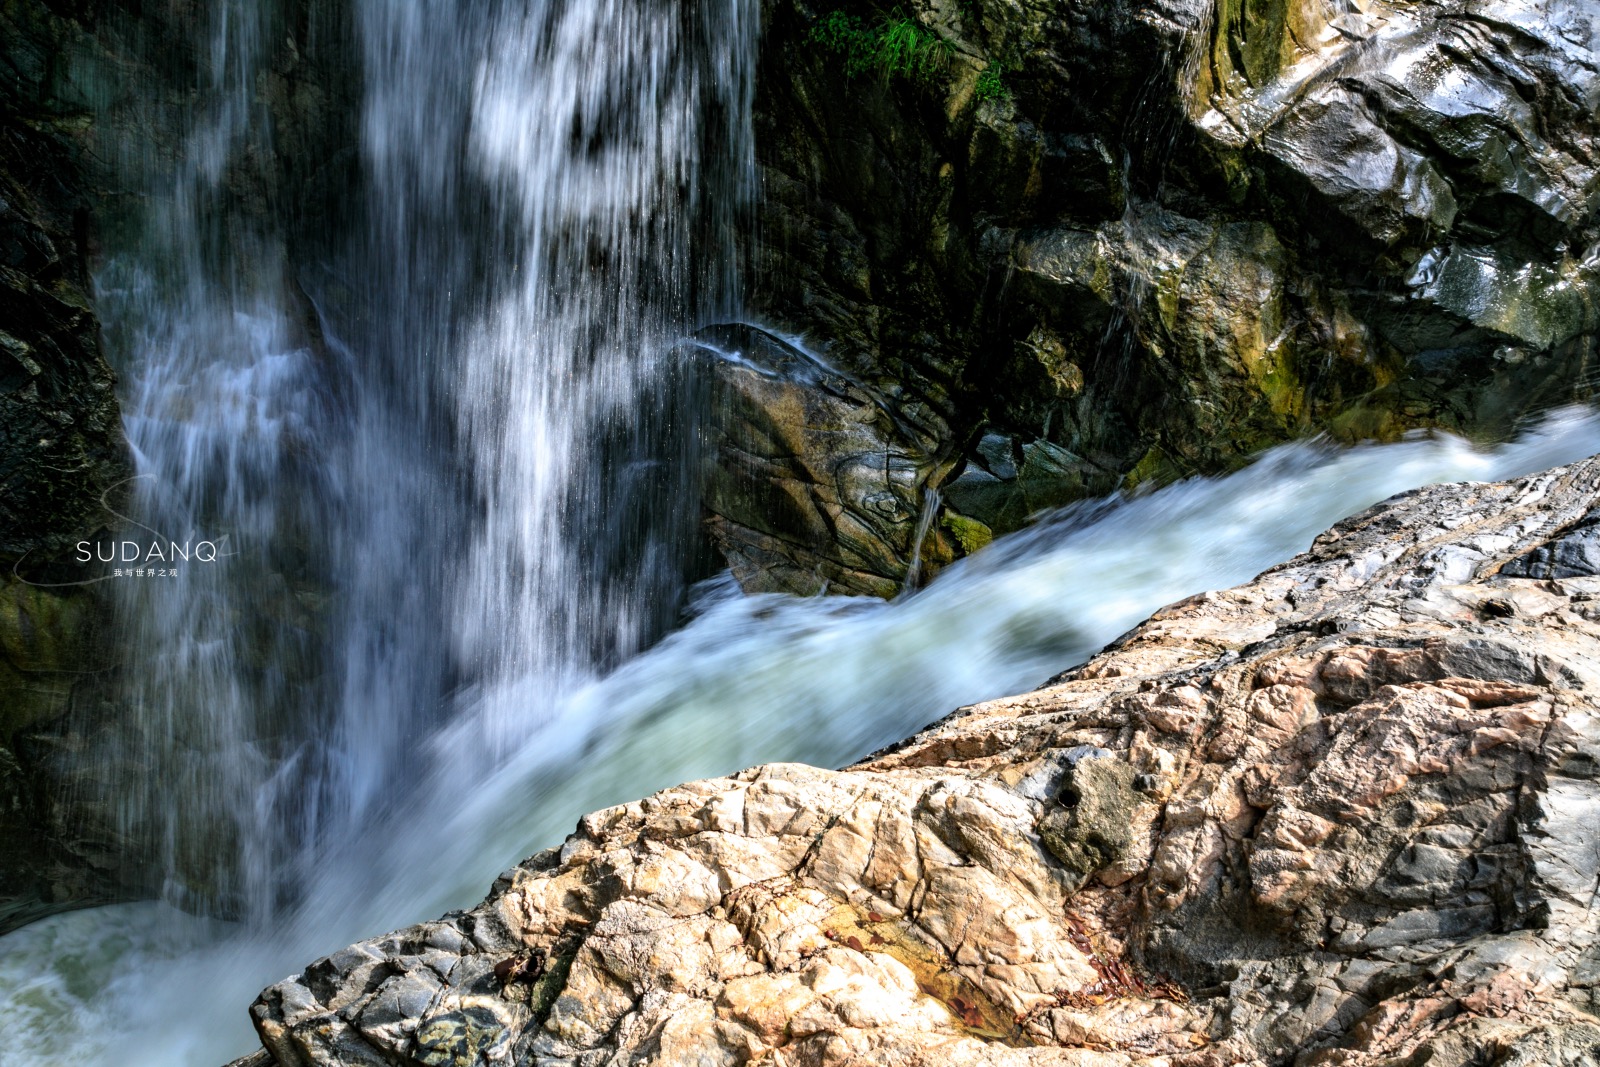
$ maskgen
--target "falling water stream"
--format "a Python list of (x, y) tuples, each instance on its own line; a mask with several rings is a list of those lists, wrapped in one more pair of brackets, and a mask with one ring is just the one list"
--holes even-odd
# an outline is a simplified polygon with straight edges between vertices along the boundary
[[(561, 839), (582, 813), (678, 782), (778, 759), (838, 767), (964, 704), (1020, 690), (1082, 659), (1157, 607), (1199, 590), (1233, 585), (1303, 548), (1328, 524), (1390, 494), (1435, 480), (1513, 476), (1600, 451), (1600, 419), (1561, 412), (1509, 444), (1481, 450), (1446, 435), (1344, 450), (1310, 442), (1273, 450), (1239, 473), (1068, 510), (990, 547), (897, 602), (740, 595), (726, 576), (687, 587), (697, 510), (692, 473), (696, 419), (671, 354), (687, 331), (738, 315), (735, 235), (753, 194), (750, 110), (756, 37), (754, 1), (357, 0), (365, 75), (363, 223), (350, 248), (300, 284), (272, 234), (216, 233), (230, 169), (263, 119), (248, 102), (270, 4), (214, 0), (211, 63), (180, 172), (163, 176), (147, 238), (110, 256), (98, 280), (109, 345), (124, 370), (126, 423), (138, 464), (134, 516), (166, 537), (215, 537), (229, 548), (219, 563), (125, 589), (118, 624), (139, 644), (122, 726), (106, 739), (104, 772), (127, 835), (152, 851), (159, 899), (56, 916), (0, 939), (0, 1058), (19, 1067), (73, 1063), (215, 1067), (252, 1047), (245, 1008), (263, 986), (348, 942), (475, 902), (500, 868)], [(356, 315), (329, 294), (358, 290)]]

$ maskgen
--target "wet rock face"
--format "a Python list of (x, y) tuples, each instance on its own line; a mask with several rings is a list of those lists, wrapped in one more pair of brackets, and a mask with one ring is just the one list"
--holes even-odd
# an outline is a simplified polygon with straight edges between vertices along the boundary
[(79, 815), (62, 804), (57, 773), (65, 747), (62, 732), (73, 709), (91, 700), (107, 656), (98, 639), (105, 606), (93, 589), (29, 585), (14, 570), (46, 582), (79, 578), (50, 568), (74, 558), (73, 544), (94, 537), (111, 519), (104, 498), (129, 473), (111, 369), (103, 358), (88, 277), (91, 232), (87, 110), (57, 79), (58, 63), (84, 36), (66, 5), (18, 2), (0, 10), (0, 49), (8, 63), (0, 87), (0, 918), (0, 933), (65, 906), (116, 897), (115, 860)]
[[(1329, 6), (1310, 0), (1176, 0), (1023, 6), (985, 1), (923, 3), (900, 9), (953, 45), (945, 73), (929, 82), (846, 73), (841, 58), (810, 37), (818, 19), (839, 7), (870, 23), (884, 12), (869, 5), (768, 0), (756, 106), (762, 186), (749, 302), (761, 321), (803, 337), (833, 368), (888, 401), (937, 416), (911, 418), (955, 463), (921, 490), (941, 489), (953, 553), (1022, 524), (1033, 511), (1126, 486), (1230, 468), (1261, 448), (1319, 430), (1348, 441), (1433, 425), (1492, 438), (1528, 411), (1590, 394), (1597, 322), (1597, 40), (1593, 6), (1574, 0)], [(843, 548), (806, 549), (843, 567)], [(1010, 457), (996, 470), (993, 440)]]
[(1584, 536), (1600, 497), (1600, 459), (1514, 482), (1437, 486), (1405, 495), (1337, 525), (1301, 556), (1234, 590), (1199, 595), (1163, 610), (1094, 659), (1035, 692), (978, 705), (844, 772), (781, 764), (687, 785), (585, 817), (568, 841), (507, 871), (479, 907), (340, 951), (266, 991), (252, 1009), (266, 1051), (282, 1067), (341, 1064), (534, 1063), (1037, 1064), (1112, 1067), (1591, 1064), (1600, 1033), (1592, 976), (1600, 951), (1591, 905), (1600, 870), (1592, 830), (1600, 805), (1600, 576), (1520, 577), (1518, 562)]
[(62, 773), (76, 744), (63, 733), (75, 713), (100, 713), (97, 685), (108, 667), (109, 654), (102, 640), (102, 602), (89, 591), (38, 589), (8, 576), (0, 581), (0, 776), (0, 934), (61, 909), (124, 897), (110, 814), (99, 807), (100, 784), (87, 775), (75, 780), (77, 804), (65, 803)]
[(75, 540), (90, 533), (106, 520), (100, 497), (126, 470), (111, 373), (101, 356), (96, 333), (98, 325), (85, 291), (82, 258), (69, 236), (56, 231), (54, 239), (31, 208), (26, 190), (7, 181), (0, 185), (0, 303), (0, 531), (0, 554), (14, 559), (34, 548), (59, 554)]
[(711, 410), (717, 413), (718, 440), (704, 494), (712, 539), (746, 590), (893, 596), (903, 583), (951, 561), (953, 554), (949, 532), (933, 526), (927, 499), (929, 485), (938, 485), (953, 463), (941, 426), (911, 423), (916, 412), (835, 371), (775, 337), (747, 327), (721, 327), (705, 331), (705, 372), (714, 382)]
[(1501, 344), (1537, 353), (1558, 349), (1597, 325), (1594, 197), (1597, 185), (1595, 93), (1600, 90), (1600, 28), (1589, 5), (1569, 2), (1379, 5), (1347, 14), (1289, 0), (1278, 7), (1297, 44), (1274, 59), (1239, 66), (1225, 44), (1249, 22), (1249, 12), (1224, 8), (1228, 29), (1215, 32), (1190, 94), (1189, 110), (1199, 128), (1221, 145), (1258, 144), (1282, 173), (1268, 178), (1286, 189), (1298, 183), (1335, 210), (1320, 220), (1325, 239), (1357, 238), (1403, 286), (1371, 304), (1372, 321), (1402, 349), (1431, 350), (1452, 344), (1429, 319), (1455, 323), (1458, 334), (1490, 333)]
[(0, 21), (15, 70), (0, 92), (0, 118), (6, 135), (0, 142), (0, 557), (13, 561), (31, 551), (64, 558), (67, 547), (101, 527), (108, 517), (99, 497), (125, 474), (126, 462), (111, 372), (100, 352), (97, 321), (88, 296), (89, 197), (82, 160), (86, 115), (54, 97), (47, 81), (48, 58), (77, 28), (30, 4), (9, 6)]

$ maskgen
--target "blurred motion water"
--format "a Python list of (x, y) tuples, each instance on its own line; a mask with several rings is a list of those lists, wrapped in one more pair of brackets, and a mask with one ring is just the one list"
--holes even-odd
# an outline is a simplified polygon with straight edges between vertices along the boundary
[(272, 185), (272, 127), (257, 92), (265, 53), (284, 16), (278, 3), (210, 0), (195, 15), (208, 33), (174, 162), (153, 145), (123, 145), (125, 180), (146, 187), (149, 210), (127, 246), (112, 249), (96, 280), (109, 351), (123, 373), (125, 425), (137, 465), (130, 515), (149, 539), (219, 543), (223, 557), (115, 583), (118, 643), (129, 660), (115, 711), (82, 725), (95, 744), (81, 802), (109, 806), (131, 874), (180, 907), (266, 927), (293, 908), (327, 855), (361, 847), (368, 823), (426, 771), (416, 739), (467, 711), (502, 723), (485, 745), (513, 744), (561, 694), (656, 638), (679, 613), (697, 539), (696, 412), (671, 365), (672, 346), (701, 323), (734, 315), (738, 257), (732, 243), (753, 184), (750, 112), (756, 32), (753, 3), (616, 0), (600, 3), (359, 0), (355, 27), (364, 58), (363, 179), (353, 237), (325, 263), (295, 264), (279, 227), (242, 189)]
[(514, 686), (416, 742), (424, 773), (405, 796), (369, 821), (359, 847), (323, 857), (296, 907), (267, 928), (202, 920), (150, 903), (49, 918), (0, 941), (0, 1045), (19, 1066), (114, 1059), (128, 1065), (216, 1065), (251, 1047), (244, 1007), (262, 986), (345, 943), (476, 901), (504, 865), (560, 840), (582, 813), (681, 781), (778, 759), (838, 767), (962, 705), (1023, 689), (1075, 663), (1161, 605), (1199, 591), (1236, 584), (1298, 551), (1334, 521), (1396, 492), (1434, 481), (1512, 477), (1600, 451), (1600, 418), (1584, 410), (1560, 413), (1511, 444), (1482, 451), (1447, 435), (1345, 450), (1307, 442), (1275, 449), (1233, 476), (1188, 481), (1147, 495), (1068, 510), (990, 547), (899, 602), (740, 596), (722, 579), (700, 587), (699, 614), (678, 632), (607, 674), (571, 688), (508, 741), (498, 708), (549, 694)]
[[(697, 414), (671, 351), (696, 326), (737, 315), (737, 232), (754, 184), (751, 119), (757, 7), (752, 1), (354, 0), (363, 92), (361, 188), (350, 200), (352, 236), (299, 263), (271, 207), (278, 162), (262, 81), (289, 14), (276, 0), (203, 0), (181, 23), (201, 31), (198, 42), (149, 41), (148, 71), (173, 69), (194, 84), (146, 87), (138, 130), (178, 129), (173, 149), (135, 134), (118, 147), (118, 171), (146, 208), (104, 260), (95, 281), (110, 356), (122, 373), (125, 425), (136, 463), (128, 529), (147, 541), (219, 544), (222, 556), (145, 569), (113, 586), (122, 687), (78, 724), (88, 743), (73, 803), (110, 814), (112, 850), (162, 904), (19, 934), (4, 965), (37, 964), (27, 946), (47, 944), (52, 966), (3, 994), (25, 1049), (49, 1062), (88, 1051), (49, 1039), (74, 1013), (54, 996), (109, 1004), (137, 968), (104, 955), (209, 939), (213, 915), (268, 943), (344, 911), (318, 888), (327, 872), (385, 869), (375, 830), (444, 788), (450, 738), (469, 728), (483, 775), (545, 727), (571, 694), (657, 637), (678, 617), (697, 551)], [(179, 1063), (178, 1044), (220, 1032), (214, 1019), (196, 1019), (150, 1044), (150, 1063)], [(192, 1003), (203, 987), (166, 982), (142, 995)]]
[(248, 0), (219, 0), (209, 7), (209, 37), (174, 168), (154, 145), (122, 145), (127, 180), (147, 185), (149, 210), (127, 247), (114, 248), (94, 279), (109, 355), (121, 374), (124, 427), (136, 466), (128, 507), (138, 526), (125, 531), (140, 547), (184, 545), (189, 562), (151, 561), (149, 577), (112, 583), (116, 624), (130, 657), (114, 715), (97, 715), (81, 727), (92, 743), (87, 802), (111, 806), (120, 836), (154, 891), (190, 907), (266, 920), (318, 822), (315, 780), (326, 765), (288, 739), (315, 736), (328, 711), (318, 689), (323, 650), (303, 618), (301, 599), (311, 588), (328, 586), (340, 532), (330, 520), (349, 473), (349, 455), (340, 445), (335, 396), (305, 326), (292, 315), (282, 240), (271, 228), (238, 225), (228, 173), (250, 143), (271, 137), (253, 97), (258, 66), (272, 31), (275, 6)]

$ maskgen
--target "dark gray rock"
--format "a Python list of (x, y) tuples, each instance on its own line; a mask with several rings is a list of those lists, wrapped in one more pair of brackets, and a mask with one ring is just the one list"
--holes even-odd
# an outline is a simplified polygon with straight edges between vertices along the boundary
[(84, 158), (86, 114), (65, 108), (52, 95), (47, 58), (53, 50), (67, 50), (80, 30), (37, 4), (17, 4), (0, 13), (0, 29), (15, 67), (0, 89), (0, 347), (0, 558), (10, 562), (30, 553), (60, 560), (77, 540), (91, 536), (111, 518), (100, 499), (128, 471), (112, 374), (101, 354), (97, 322), (88, 293), (91, 190)]
[(1513, 577), (1557, 579), (1600, 576), (1600, 515), (1591, 515), (1553, 539), (1510, 561), (1502, 569), (1503, 574)]

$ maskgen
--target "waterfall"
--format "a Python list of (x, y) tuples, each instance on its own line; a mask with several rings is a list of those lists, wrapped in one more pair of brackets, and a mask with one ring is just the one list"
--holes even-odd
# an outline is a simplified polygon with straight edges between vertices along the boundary
[(470, 526), (445, 547), (448, 631), (454, 670), (475, 700), (495, 703), (496, 734), (511, 740), (526, 732), (541, 700), (636, 649), (672, 619), (699, 516), (692, 457), (696, 412), (684, 409), (673, 348), (687, 330), (732, 312), (737, 288), (733, 235), (753, 185), (752, 100), (756, 9), (746, 0), (684, 5), (661, 0), (611, 0), (590, 4), (364, 0), (360, 9), (369, 85), (364, 135), (375, 207), (371, 262), (394, 265), (383, 304), (403, 327), (389, 348), (424, 345), (429, 357), (402, 359), (402, 375), (421, 382), (443, 373)]
[(354, 237), (322, 263), (292, 262), (274, 224), (236, 193), (241, 184), (271, 185), (271, 127), (257, 94), (265, 45), (282, 26), (274, 5), (213, 0), (189, 132), (174, 174), (138, 154), (126, 170), (150, 173), (153, 209), (137, 242), (112, 256), (98, 282), (112, 351), (127, 379), (126, 424), (139, 468), (130, 516), (151, 538), (218, 542), (223, 558), (117, 581), (119, 632), (127, 636), (125, 711), (102, 737), (102, 770), (128, 851), (156, 855), (151, 888), (184, 907), (268, 927), (299, 906), (318, 871), (366, 852), (373, 821), (398, 817), (434, 768), (419, 762), (423, 740), (437, 730), (475, 730), (475, 759), (492, 761), (536, 733), (560, 696), (659, 636), (676, 616), (696, 557), (698, 411), (674, 346), (688, 331), (736, 311), (739, 226), (753, 187), (751, 112), (757, 12), (750, 2), (360, 0), (355, 11), (366, 95), (361, 124), (363, 190)]
[[(122, 372), (125, 428), (135, 461), (126, 535), (142, 552), (113, 584), (124, 683), (110, 715), (96, 707), (84, 729), (96, 743), (95, 788), (108, 790), (125, 852), (153, 856), (152, 888), (189, 907), (265, 920), (285, 879), (309, 809), (299, 802), (305, 768), (296, 739), (315, 734), (319, 653), (299, 598), (326, 579), (317, 574), (328, 549), (325, 503), (336, 490), (338, 463), (307, 462), (326, 447), (332, 426), (325, 383), (306, 330), (291, 314), (281, 238), (240, 224), (234, 178), (247, 148), (269, 149), (271, 136), (254, 96), (257, 70), (277, 17), (273, 6), (250, 0), (220, 0), (211, 6), (199, 78), (174, 173), (153, 146), (125, 144), (122, 169), (131, 183), (145, 177), (151, 206), (135, 240), (113, 251), (95, 280), (110, 356)], [(176, 542), (188, 559), (166, 559)], [(164, 556), (147, 560), (152, 543)]]

